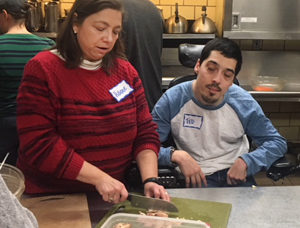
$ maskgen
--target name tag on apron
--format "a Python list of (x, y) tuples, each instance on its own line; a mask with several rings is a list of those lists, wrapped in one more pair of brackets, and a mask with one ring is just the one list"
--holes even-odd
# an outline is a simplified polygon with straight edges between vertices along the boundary
[(109, 90), (109, 91), (114, 98), (119, 102), (132, 93), (135, 90), (124, 80), (118, 84)]

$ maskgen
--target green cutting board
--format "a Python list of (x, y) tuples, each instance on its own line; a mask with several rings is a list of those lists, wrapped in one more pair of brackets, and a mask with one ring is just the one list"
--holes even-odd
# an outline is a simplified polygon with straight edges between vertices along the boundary
[[(213, 228), (226, 228), (231, 210), (232, 206), (231, 204), (218, 202), (197, 200), (172, 197), (172, 201), (177, 207), (179, 209), (179, 213), (169, 213), (169, 217), (174, 218), (179, 218), (193, 220), (200, 220), (209, 224)], [(108, 217), (115, 213), (121, 212), (126, 213), (139, 214), (140, 211), (145, 213), (145, 209), (136, 208), (131, 206), (129, 201), (124, 202), (116, 205), (107, 213), (96, 227), (96, 228), (100, 228), (105, 221)]]

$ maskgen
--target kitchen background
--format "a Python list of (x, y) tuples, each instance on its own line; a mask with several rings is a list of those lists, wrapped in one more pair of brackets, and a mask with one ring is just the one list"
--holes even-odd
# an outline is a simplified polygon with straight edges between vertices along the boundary
[[(178, 3), (178, 8), (179, 14), (189, 20), (195, 20), (200, 17), (202, 12), (201, 9), (202, 6), (207, 6), (207, 16), (215, 22), (217, 29), (217, 36), (223, 36), (223, 26), (224, 16), (225, 0), (151, 0), (162, 12), (164, 19), (167, 19), (175, 13), (175, 4)], [(300, 141), (300, 97), (299, 100), (291, 100), (287, 99), (282, 101), (265, 101), (263, 100), (259, 101), (263, 108), (266, 114), (272, 121), (282, 135), (290, 141), (295, 142)], [(289, 40), (271, 39), (270, 40), (236, 39), (235, 41), (239, 44), (242, 50), (249, 51), (289, 51), (296, 52), (300, 51), (300, 40), (296, 39)], [(64, 9), (70, 9), (73, 3), (73, 0), (61, 0), (61, 10), (62, 16), (66, 15)], [(178, 63), (176, 50), (171, 48), (169, 51), (174, 51), (174, 56), (173, 54), (174, 61)], [(169, 61), (163, 53), (163, 63)], [(44, 0), (43, 3), (48, 2)]]

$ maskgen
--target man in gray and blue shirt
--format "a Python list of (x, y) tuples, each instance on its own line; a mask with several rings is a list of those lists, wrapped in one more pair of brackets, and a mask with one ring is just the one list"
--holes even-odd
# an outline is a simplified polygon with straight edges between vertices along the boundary
[[(171, 134), (177, 147), (161, 147), (159, 155), (159, 165), (170, 166), (176, 163), (185, 177), (187, 187), (199, 187), (203, 186), (212, 187), (241, 186), (249, 186), (256, 184), (253, 175), (263, 169), (268, 169), (272, 163), (285, 154), (287, 149), (286, 141), (278, 132), (263, 112), (259, 105), (248, 92), (233, 83), (234, 79), (241, 69), (242, 61), (242, 55), (237, 43), (225, 38), (216, 38), (206, 44), (194, 68), (198, 79), (179, 84), (167, 90), (157, 103), (152, 111), (153, 119), (157, 123), (161, 142), (165, 142)], [(248, 135), (258, 147), (253, 151), (249, 153)]]

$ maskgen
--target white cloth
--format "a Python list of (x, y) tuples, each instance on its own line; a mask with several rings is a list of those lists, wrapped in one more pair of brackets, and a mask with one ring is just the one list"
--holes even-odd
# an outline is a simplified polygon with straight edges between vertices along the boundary
[(23, 207), (19, 201), (10, 191), (6, 185), (1, 175), (0, 176), (0, 227), (3, 228), (38, 228), (38, 224), (36, 219), (32, 212), (27, 209), (28, 208)]

